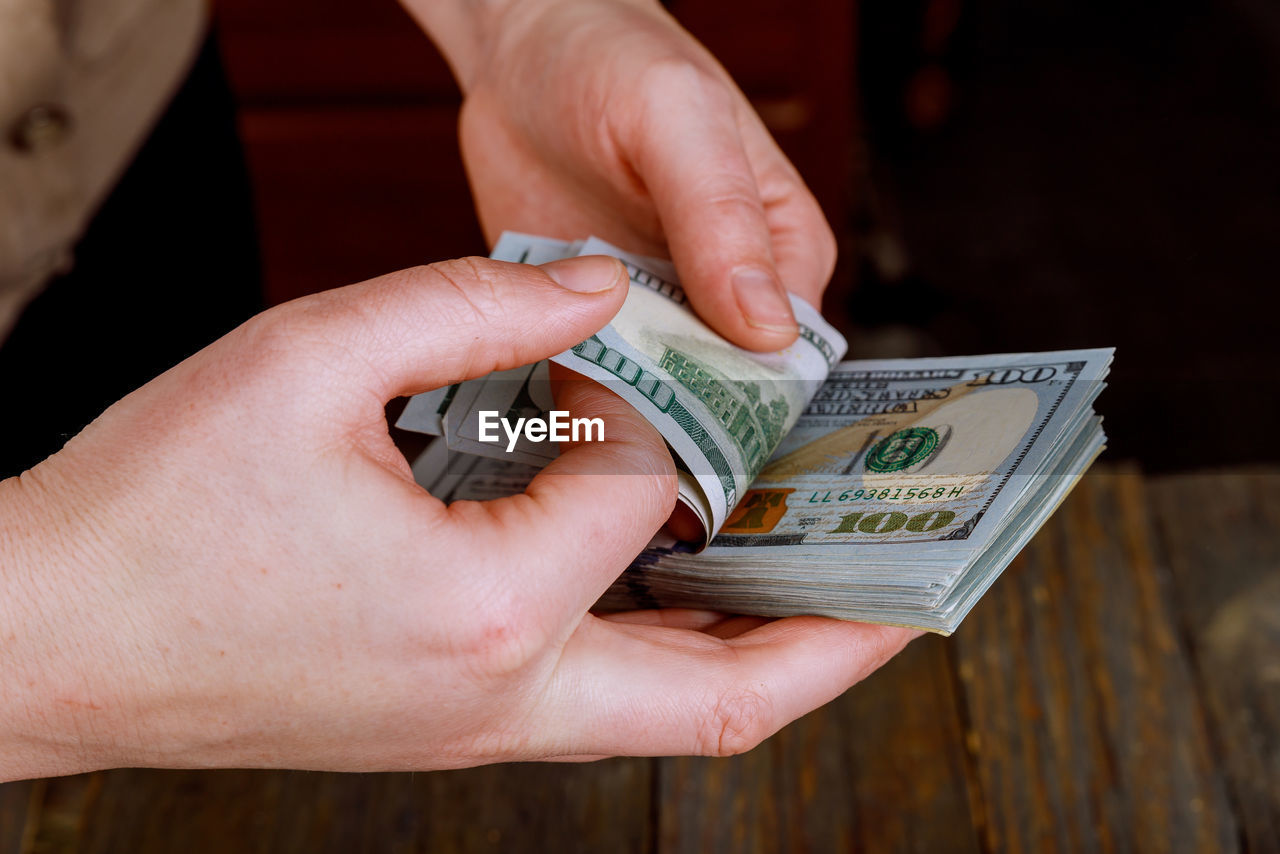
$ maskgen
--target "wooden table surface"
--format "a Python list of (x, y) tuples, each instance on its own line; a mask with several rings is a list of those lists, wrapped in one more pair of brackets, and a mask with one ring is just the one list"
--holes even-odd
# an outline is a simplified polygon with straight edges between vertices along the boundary
[(1280, 851), (1280, 471), (1240, 471), (1149, 478), (1113, 467), (1090, 474), (951, 638), (925, 637), (845, 696), (781, 731), (754, 751), (729, 759), (620, 759), (581, 765), (507, 765), (456, 772), (350, 775), (304, 772), (169, 772), (122, 770), (0, 786), (0, 852), (647, 851)]

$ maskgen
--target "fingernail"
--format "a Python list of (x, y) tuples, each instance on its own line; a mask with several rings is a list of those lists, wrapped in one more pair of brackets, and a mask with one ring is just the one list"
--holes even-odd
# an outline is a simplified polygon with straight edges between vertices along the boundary
[(748, 324), (757, 328), (772, 331), (795, 333), (797, 326), (789, 301), (781, 285), (773, 274), (761, 268), (740, 268), (733, 273), (732, 283), (739, 306)]
[(585, 294), (602, 292), (610, 290), (626, 279), (626, 271), (620, 261), (609, 256), (591, 255), (558, 260), (539, 265), (541, 269), (551, 278), (567, 290)]

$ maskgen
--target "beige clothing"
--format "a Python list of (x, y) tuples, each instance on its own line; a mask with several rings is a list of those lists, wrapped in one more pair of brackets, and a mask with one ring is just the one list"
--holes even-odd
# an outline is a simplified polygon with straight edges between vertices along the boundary
[(0, 341), (7, 334), (20, 311), (52, 275), (70, 268), (72, 247), (144, 139), (191, 64), (205, 30), (208, 13), (205, 0), (0, 0)]

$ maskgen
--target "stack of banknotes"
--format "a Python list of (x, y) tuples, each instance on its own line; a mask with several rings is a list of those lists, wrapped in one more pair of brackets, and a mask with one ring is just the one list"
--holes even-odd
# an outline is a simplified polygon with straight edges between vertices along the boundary
[[(731, 345), (699, 320), (688, 305), (669, 261), (632, 255), (595, 238), (569, 242), (507, 232), (493, 250), (495, 259), (536, 264), (585, 253), (620, 257), (632, 278), (626, 303), (611, 323), (590, 339), (549, 360), (604, 385), (631, 404), (662, 434), (677, 464), (682, 502), (701, 524), (702, 536), (686, 542), (661, 532), (599, 602), (599, 609), (690, 607), (765, 616), (808, 614), (913, 627), (949, 634), (1051, 514), (1104, 447), (1105, 437), (1093, 405), (1110, 367), (1112, 349), (917, 359), (842, 361), (847, 342), (809, 304), (791, 297), (801, 335), (781, 352), (755, 353)], [(442, 500), (487, 499), (517, 493), (558, 453), (557, 444), (511, 428), (555, 410), (546, 362), (423, 393), (409, 401), (396, 426), (439, 436), (412, 466), (418, 482)]]

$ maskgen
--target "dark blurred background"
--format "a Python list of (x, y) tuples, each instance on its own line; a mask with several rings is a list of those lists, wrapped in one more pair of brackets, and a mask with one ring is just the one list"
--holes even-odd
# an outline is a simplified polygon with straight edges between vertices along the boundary
[[(1101, 400), (1115, 456), (1136, 457), (1151, 471), (1280, 458), (1265, 429), (1280, 413), (1277, 276), (1280, 218), (1280, 4), (1255, 0), (1176, 0), (1165, 4), (1082, 0), (930, 0), (924, 3), (864, 2), (859, 68), (873, 189), (864, 277), (851, 302), (855, 321), (864, 298), (884, 310), (875, 316), (917, 324), (926, 351), (949, 353), (1113, 345), (1118, 348), (1111, 388)], [(883, 241), (897, 251), (874, 250)]]
[[(912, 356), (1116, 346), (1112, 385), (1098, 404), (1112, 438), (1110, 459), (1136, 459), (1150, 472), (1280, 460), (1280, 382), (1276, 289), (1280, 215), (1280, 6), (1272, 0), (1021, 0), (739, 0), (671, 0), (667, 6), (730, 70), (815, 192), (842, 243), (841, 260), (824, 309), (850, 337), (852, 356)], [(0, 475), (16, 473), (52, 452), (106, 406), (253, 312), (260, 269), (269, 303), (434, 260), (485, 252), (455, 142), (459, 93), (443, 61), (395, 0), (216, 0), (217, 28), (196, 69), (77, 251), (77, 268), (38, 299), (0, 350), (0, 385), (23, 412), (0, 460)], [(237, 125), (248, 167), (238, 160)]]
[[(1280, 6), (1261, 0), (1180, 0), (1159, 4), (1129, 0), (867, 0), (672, 1), (667, 5), (730, 69), (818, 195), (843, 244), (842, 261), (825, 308), (851, 335), (854, 355), (958, 354), (1114, 345), (1118, 350), (1111, 386), (1100, 402), (1112, 439), (1111, 458), (1137, 458), (1150, 471), (1280, 459), (1269, 425), (1280, 423), (1275, 288), (1280, 215)], [(219, 0), (220, 42), (236, 96), (256, 195), (268, 294), (275, 301), (437, 258), (484, 252), (454, 141), (458, 93), (443, 63), (393, 0), (355, 4), (345, 0)]]

